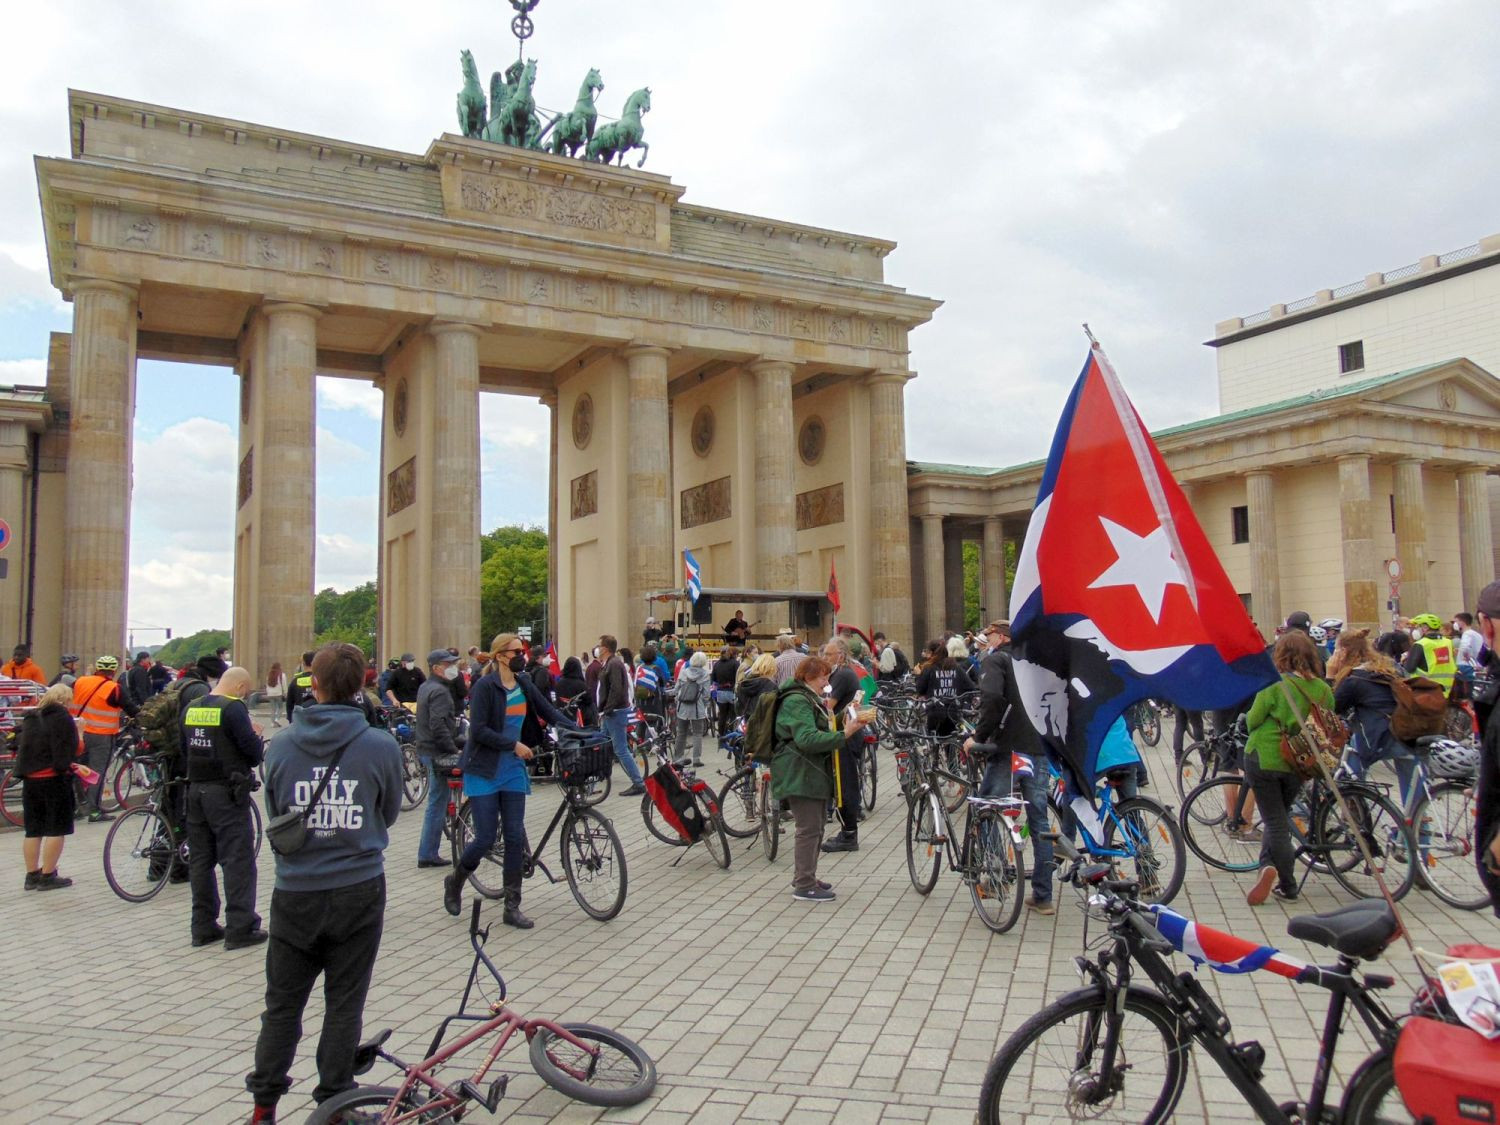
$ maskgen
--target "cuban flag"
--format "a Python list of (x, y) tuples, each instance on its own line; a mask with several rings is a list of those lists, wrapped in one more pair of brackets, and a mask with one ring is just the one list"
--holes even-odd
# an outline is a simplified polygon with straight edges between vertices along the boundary
[(555, 642), (549, 641), (545, 649), (544, 658), (546, 664), (551, 672), (555, 676), (560, 675), (561, 667), (558, 657)]
[(1073, 797), (1093, 793), (1098, 755), (1109, 728), (1130, 704), (1147, 697), (1163, 698), (1193, 711), (1235, 706), (1278, 678), (1264, 645), (1186, 500), (1096, 342), (1059, 421), (1016, 571), (1012, 594), (1014, 663), (1022, 703), (1047, 748), (1063, 768)]
[(1206, 964), (1215, 971), (1230, 974), (1241, 974), (1263, 969), (1295, 981), (1307, 967), (1306, 963), (1282, 953), (1274, 948), (1249, 941), (1198, 923), (1159, 905), (1150, 907), (1156, 915), (1156, 924), (1159, 931), (1178, 951), (1184, 953), (1197, 964)]
[(683, 555), (684, 577), (691, 602), (695, 604), (699, 599), (702, 590), (701, 577), (701, 567), (690, 550), (684, 550)]

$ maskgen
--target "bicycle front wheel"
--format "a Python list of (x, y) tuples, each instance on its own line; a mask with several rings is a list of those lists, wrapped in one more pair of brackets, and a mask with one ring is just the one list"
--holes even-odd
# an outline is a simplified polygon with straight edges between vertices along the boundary
[(1021, 888), (1025, 883), (1024, 861), (1011, 833), (1008, 819), (995, 809), (987, 808), (978, 812), (970, 822), (965, 852), (968, 857), (969, 886), (975, 912), (986, 927), (997, 933), (1003, 933), (1012, 928), (1019, 917), (1021, 908)]
[(385, 1110), (394, 1109), (401, 1113), (410, 1113), (421, 1109), (427, 1103), (420, 1096), (410, 1093), (398, 1099), (398, 1088), (357, 1086), (341, 1092), (316, 1106), (307, 1119), (305, 1125), (328, 1125), (332, 1123), (379, 1122)]
[(771, 777), (767, 774), (757, 779), (761, 820), (760, 835), (763, 853), (768, 861), (775, 861), (779, 848), (779, 837), (781, 833), (781, 819), (780, 802), (772, 798)]
[[(1312, 846), (1320, 855), (1336, 880), (1354, 896), (1366, 898), (1381, 897), (1380, 882), (1382, 878), (1393, 899), (1401, 900), (1414, 884), (1417, 866), (1416, 851), (1410, 829), (1401, 813), (1388, 799), (1376, 792), (1352, 787), (1341, 790), (1353, 823), (1347, 822), (1337, 801), (1328, 795), (1321, 801), (1315, 817)], [(1360, 846), (1361, 840), (1372, 859), (1366, 860)]]
[(704, 829), (701, 840), (716, 864), (722, 869), (728, 870), (731, 863), (728, 838), (723, 820), (717, 809), (709, 807), (711, 799), (705, 794), (694, 791), (694, 796), (700, 815), (703, 819)]
[(743, 839), (754, 837), (760, 830), (761, 821), (754, 765), (746, 765), (732, 774), (718, 793), (718, 802), (725, 831), (732, 837)]
[(907, 865), (912, 884), (919, 894), (926, 895), (932, 891), (937, 881), (943, 856), (943, 838), (938, 826), (937, 799), (930, 788), (923, 786), (915, 790), (908, 808), (906, 835)]
[(1206, 864), (1222, 871), (1246, 872), (1258, 869), (1261, 844), (1261, 825), (1257, 815), (1244, 827), (1231, 832), (1230, 810), (1242, 797), (1247, 788), (1242, 778), (1232, 775), (1222, 775), (1203, 782), (1190, 792), (1179, 815), (1179, 827), (1187, 847)]
[(628, 885), (628, 876), (624, 851), (610, 821), (592, 808), (580, 808), (570, 813), (564, 821), (561, 837), (562, 863), (572, 895), (586, 914), (599, 921), (607, 921), (615, 917), (623, 907)]
[(1346, 1088), (1338, 1119), (1346, 1125), (1384, 1125), (1410, 1122), (1412, 1118), (1396, 1085), (1393, 1056), (1388, 1050), (1372, 1056), (1359, 1066)]
[(0, 817), (15, 827), (23, 827), (22, 778), (13, 770), (0, 771)]
[(649, 792), (642, 796), (641, 813), (646, 827), (652, 836), (662, 842), (679, 847), (687, 846), (689, 841), (685, 840), (668, 824), (663, 821)]
[(252, 858), (258, 858), (263, 842), (263, 815), (257, 802), (251, 796), (248, 801), (248, 805), (252, 822), (253, 842)]
[[(997, 1125), (1014, 1119), (1017, 1106), (1053, 1112), (1065, 1120), (1107, 1121), (1147, 1125), (1168, 1121), (1181, 1095), (1186, 1078), (1185, 1055), (1192, 1043), (1164, 1000), (1152, 990), (1128, 988), (1117, 1029), (1111, 1028), (1108, 993), (1096, 987), (1068, 994), (1029, 1018), (1003, 1045), (988, 1067), (980, 1093), (980, 1125)], [(1112, 1055), (1112, 1063), (1105, 1069), (1105, 1055)]]
[(1417, 843), (1419, 876), (1427, 887), (1443, 901), (1460, 909), (1479, 910), (1490, 904), (1490, 897), (1479, 880), (1474, 854), (1476, 817), (1474, 788), (1459, 782), (1446, 781), (1431, 786), (1430, 794), (1423, 797), (1413, 811), (1412, 828)]
[(878, 793), (878, 765), (875, 747), (872, 745), (861, 748), (856, 757), (862, 809), (866, 812), (873, 810)]
[(1185, 746), (1175, 764), (1176, 786), (1180, 799), (1185, 802), (1195, 787), (1219, 773), (1219, 764), (1212, 743), (1207, 741), (1198, 741)]
[(1124, 866), (1128, 877), (1139, 881), (1141, 901), (1157, 904), (1169, 903), (1181, 887), (1185, 872), (1185, 847), (1178, 824), (1164, 806), (1150, 798), (1137, 796), (1120, 802), (1115, 809), (1116, 816), (1105, 820), (1103, 844), (1105, 848), (1126, 851), (1128, 859)]
[[(497, 831), (494, 845), (481, 857), (478, 868), (467, 876), (470, 883), (479, 894), (488, 899), (495, 900), (501, 898), (504, 892), (503, 875), (504, 853), (503, 834)], [(458, 812), (458, 827), (453, 842), (455, 862), (474, 838), (472, 803), (466, 798)]]
[(650, 1057), (638, 1044), (612, 1029), (584, 1023), (565, 1022), (558, 1025), (590, 1046), (591, 1050), (576, 1046), (547, 1026), (537, 1027), (529, 1048), (530, 1061), (537, 1074), (550, 1086), (569, 1097), (587, 1104), (606, 1107), (622, 1107), (638, 1104), (650, 1095), (656, 1084), (656, 1070)]
[(1151, 748), (1158, 745), (1162, 731), (1161, 715), (1157, 708), (1148, 701), (1143, 701), (1139, 706), (1138, 712), (1139, 728), (1144, 743)]
[(128, 902), (144, 902), (155, 896), (167, 883), (177, 849), (170, 825), (162, 814), (151, 808), (136, 808), (121, 815), (111, 827), (105, 841), (103, 860), (106, 879), (112, 891)]
[(403, 777), (402, 782), (403, 788), (402, 811), (410, 811), (418, 807), (426, 798), (430, 782), (429, 772), (425, 762), (417, 753), (414, 746), (409, 743), (401, 743)]

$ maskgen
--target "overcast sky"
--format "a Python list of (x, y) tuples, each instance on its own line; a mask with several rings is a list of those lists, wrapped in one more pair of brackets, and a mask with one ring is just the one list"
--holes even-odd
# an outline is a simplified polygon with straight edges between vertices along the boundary
[[(897, 240), (886, 279), (947, 303), (913, 335), (906, 424), (911, 458), (1002, 465), (1042, 456), (1085, 351), (1080, 321), (1099, 334), (1143, 417), (1154, 430), (1217, 411), (1213, 353), (1202, 345), (1216, 323), (1498, 233), (1495, 56), (1500, 8), (1493, 0), (1257, 4), (836, 0), (764, 5), (726, 0), (541, 0), (527, 55), (538, 59), (538, 101), (564, 107), (590, 65), (603, 72), (602, 112), (616, 115), (630, 89), (652, 86), (648, 168), (686, 187), (685, 201)], [(0, 383), (40, 382), (47, 333), (72, 321), (47, 280), (32, 154), (67, 155), (67, 88), (72, 87), (415, 153), (454, 128), (459, 49), (471, 48), (483, 75), (513, 59), (509, 3), (447, 0), (411, 3), (54, 2), (9, 13), (12, 45), (0, 81)], [(229, 621), (236, 407), (234, 377), (221, 369), (144, 363), (140, 366), (129, 620), (184, 631)], [(319, 380), (317, 584), (344, 587), (374, 577), (379, 400), (359, 384)], [(483, 396), (483, 523), (545, 520), (546, 411), (528, 399)]]

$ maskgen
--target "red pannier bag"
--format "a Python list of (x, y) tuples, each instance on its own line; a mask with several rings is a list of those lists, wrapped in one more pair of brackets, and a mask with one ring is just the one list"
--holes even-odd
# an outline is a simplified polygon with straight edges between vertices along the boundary
[(689, 843), (697, 842), (702, 836), (706, 827), (693, 795), (687, 789), (672, 766), (663, 765), (646, 778), (644, 784), (648, 794), (662, 819), (684, 840)]
[[(1466, 1026), (1418, 1016), (1408, 1020), (1401, 1030), (1394, 1057), (1396, 1085), (1408, 1109), (1421, 1125), (1500, 1125), (1500, 1040), (1489, 1040)], [(1457, 945), (1447, 951), (1452, 959), (1484, 960), (1500, 957), (1500, 950), (1478, 945)]]

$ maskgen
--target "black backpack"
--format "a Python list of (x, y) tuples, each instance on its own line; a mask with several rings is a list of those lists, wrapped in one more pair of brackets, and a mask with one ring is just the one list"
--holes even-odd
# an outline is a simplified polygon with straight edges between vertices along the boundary
[(701, 681), (693, 677), (684, 674), (678, 685), (676, 697), (679, 704), (695, 705), (701, 696), (702, 686)]
[(747, 719), (743, 744), (743, 754), (745, 759), (769, 765), (775, 750), (775, 729), (781, 694), (779, 690), (768, 690), (760, 694), (756, 699), (754, 707)]

